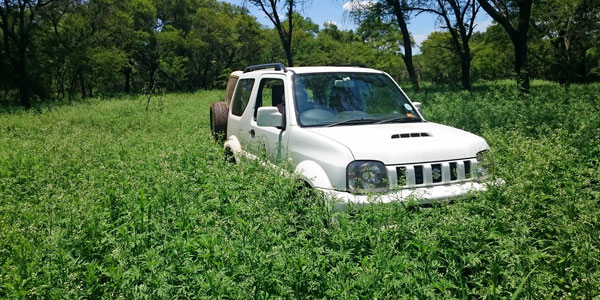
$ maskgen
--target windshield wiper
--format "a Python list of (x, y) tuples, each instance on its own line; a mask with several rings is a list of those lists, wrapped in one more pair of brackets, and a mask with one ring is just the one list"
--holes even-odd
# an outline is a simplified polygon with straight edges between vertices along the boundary
[(375, 123), (373, 124), (380, 124), (396, 122), (399, 123), (419, 122), (423, 121), (420, 118), (416, 117), (403, 116), (401, 117), (397, 117), (389, 119), (382, 120)]
[(359, 124), (373, 123), (377, 121), (376, 119), (364, 118), (356, 118), (354, 119), (350, 119), (344, 120), (337, 122), (332, 123), (325, 126), (326, 127), (331, 127), (340, 125), (344, 125)]

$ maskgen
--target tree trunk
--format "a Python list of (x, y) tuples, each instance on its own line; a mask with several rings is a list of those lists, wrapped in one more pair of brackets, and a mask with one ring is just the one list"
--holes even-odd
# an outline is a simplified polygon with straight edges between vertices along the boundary
[(575, 71), (578, 82), (583, 83), (587, 83), (587, 64), (586, 55), (587, 49), (582, 49), (579, 55), (577, 70)]
[(155, 76), (157, 68), (153, 67), (152, 67), (150, 71), (150, 76), (149, 80), (150, 84), (150, 89), (153, 89), (155, 85)]
[(19, 59), (17, 63), (17, 73), (20, 103), (20, 105), (27, 109), (31, 108), (31, 92), (28, 73), (27, 74), (25, 49), (23, 47), (19, 47)]
[(73, 73), (70, 77), (70, 84), (68, 92), (68, 100), (71, 101), (74, 93), (75, 92), (76, 82), (76, 75), (74, 74)]
[(404, 54), (403, 59), (405, 63), (409, 77), (413, 87), (413, 92), (419, 92), (420, 90), (418, 79), (413, 65), (412, 44), (410, 38), (410, 33), (409, 33), (402, 9), (398, 0), (392, 1), (387, 2), (392, 5), (394, 13), (401, 30), (403, 38), (403, 42)]
[(207, 89), (208, 89), (208, 73), (210, 65), (210, 59), (212, 58), (207, 58), (203, 67), (202, 70), (201, 80), (202, 84), (202, 88)]
[(27, 109), (31, 108), (31, 94), (26, 72), (19, 67), (20, 68), (18, 77), (19, 81), (18, 85), (19, 91), (20, 105)]
[[(478, 0), (482, 8), (497, 22), (503, 27), (510, 37), (514, 47), (515, 55), (515, 71), (517, 79), (517, 85), (519, 97), (529, 94), (530, 90), (529, 67), (527, 48), (527, 36), (531, 14), (532, 0), (528, 0), (516, 1), (519, 8), (518, 19), (518, 25), (516, 29), (505, 15), (497, 9), (504, 9), (506, 14), (508, 14), (507, 7), (501, 8), (495, 7), (487, 0)], [(496, 3), (494, 0), (492, 3)]]
[(279, 36), (282, 43), (283, 48), (286, 55), (287, 61), (287, 66), (289, 67), (293, 67), (293, 58), (291, 42), (292, 42), (291, 37), (291, 35), (287, 37), (286, 36), (285, 32), (281, 24), (275, 24), (278, 31)]
[(87, 88), (88, 94), (88, 96), (91, 98), (95, 97), (93, 90), (94, 87), (92, 82), (91, 81), (89, 85), (88, 86), (88, 90)]
[[(293, 13), (295, 5), (296, 5), (295, 0), (286, 0), (287, 8), (287, 16), (288, 28), (286, 32), (280, 19), (277, 10), (277, 6), (278, 0), (271, 0), (267, 1), (259, 0), (251, 0), (249, 1), (260, 8), (270, 20), (275, 27), (279, 35), (288, 63), (288, 67), (293, 67), (293, 56), (292, 45), (293, 29), (294, 25), (293, 20)], [(267, 2), (271, 10), (267, 9)]]
[(415, 71), (413, 63), (412, 46), (410, 39), (410, 35), (407, 28), (406, 23), (403, 21), (404, 26), (401, 27), (403, 38), (404, 50), (405, 54), (403, 58), (413, 87), (413, 92), (419, 92), (420, 90), (418, 79)]
[(470, 76), (471, 56), (470, 49), (468, 45), (463, 42), (463, 48), (461, 54), (460, 52), (461, 70), (461, 80), (463, 88), (464, 89), (470, 91), (472, 90), (471, 78)]
[[(65, 67), (64, 69), (57, 72), (58, 82), (57, 81), (58, 87), (57, 85), (57, 97), (61, 100), (63, 100), (65, 97), (66, 96), (65, 87), (66, 69)], [(60, 96), (59, 98), (58, 96), (59, 94)]]
[(284, 49), (286, 54), (288, 67), (293, 67), (293, 59), (291, 45), (291, 41), (287, 43), (287, 44), (288, 45), (284, 44), (285, 45)]
[(294, 25), (293, 20), (294, 0), (288, 0), (288, 7), (287, 16), (288, 20), (287, 41), (287, 47), (286, 54), (289, 66), (293, 68), (293, 56), (292, 43), (293, 29)]
[(468, 58), (466, 54), (463, 54), (462, 58), (461, 59), (461, 81), (463, 89), (466, 90), (471, 91), (472, 87), (470, 77), (470, 58)]
[(123, 72), (125, 77), (124, 88), (124, 92), (127, 94), (129, 94), (131, 90), (131, 74), (132, 70), (130, 66), (129, 68), (128, 66), (123, 68)]
[(517, 86), (520, 98), (521, 97), (530, 93), (530, 85), (529, 66), (527, 48), (527, 37), (523, 38), (517, 38), (513, 40), (514, 47), (515, 53), (515, 71), (517, 78)]
[(16, 43), (18, 46), (18, 57), (17, 66), (19, 94), (21, 107), (22, 106), (26, 108), (31, 108), (31, 90), (28, 73), (27, 66), (27, 58), (26, 54), (27, 44), (27, 39), (24, 22), (25, 9), (24, 6), (20, 6), (19, 17), (19, 36), (20, 38), (18, 43)]
[(84, 79), (82, 74), (81, 73), (79, 74), (80, 86), (81, 90), (82, 98), (86, 98), (86, 91)]
[(409, 54), (405, 54), (403, 57), (409, 76), (411, 83), (412, 83), (413, 91), (417, 93), (420, 92), (420, 88), (417, 75), (416, 74), (413, 63), (412, 58), (412, 49), (410, 48), (407, 49), (411, 49), (411, 50), (407, 51), (405, 49), (405, 53), (409, 51)]

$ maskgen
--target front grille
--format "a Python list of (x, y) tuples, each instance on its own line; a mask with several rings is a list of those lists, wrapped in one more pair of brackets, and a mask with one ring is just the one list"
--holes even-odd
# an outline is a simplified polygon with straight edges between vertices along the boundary
[(437, 183), (442, 182), (442, 165), (440, 164), (433, 164), (431, 165), (432, 171), (432, 182)]
[(465, 172), (465, 176), (466, 178), (470, 178), (471, 176), (471, 162), (469, 161), (463, 161), (464, 165)]
[(423, 167), (421, 166), (414, 166), (415, 182), (415, 184), (423, 184), (424, 180), (423, 175)]
[(449, 164), (450, 168), (450, 180), (452, 181), (457, 180), (458, 176), (457, 164), (456, 162), (452, 162)]
[(400, 185), (404, 186), (406, 183), (406, 167), (397, 167), (396, 169), (396, 173), (398, 180), (398, 185)]
[(470, 159), (468, 160), (464, 160), (441, 162), (424, 163), (411, 165), (404, 165), (396, 167), (397, 183), (400, 186), (424, 186), (442, 184), (470, 180), (476, 176), (472, 172), (477, 169), (477, 163), (475, 159)]

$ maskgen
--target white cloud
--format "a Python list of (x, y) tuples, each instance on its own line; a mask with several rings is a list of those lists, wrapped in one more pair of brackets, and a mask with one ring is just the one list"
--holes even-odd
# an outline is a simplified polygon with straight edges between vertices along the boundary
[(415, 42), (415, 46), (420, 46), (423, 41), (427, 39), (428, 35), (422, 34), (414, 34), (412, 36)]
[(325, 21), (324, 24), (325, 26), (329, 25), (333, 25), (338, 26), (338, 23), (335, 21), (327, 20), (329, 21)]
[(414, 34), (410, 36), (412, 36), (415, 43), (414, 43), (412, 47), (413, 53), (415, 55), (421, 54), (421, 50), (420, 50), (422, 42), (427, 39), (428, 35), (426, 34)]
[(485, 32), (490, 25), (492, 25), (493, 20), (492, 19), (489, 19), (482, 21), (476, 24), (475, 30), (473, 31)]
[(352, 1), (345, 2), (343, 5), (343, 10), (348, 12), (362, 9), (370, 6), (374, 3), (370, 0), (362, 0), (364, 1), (356, 0), (350, 0)]

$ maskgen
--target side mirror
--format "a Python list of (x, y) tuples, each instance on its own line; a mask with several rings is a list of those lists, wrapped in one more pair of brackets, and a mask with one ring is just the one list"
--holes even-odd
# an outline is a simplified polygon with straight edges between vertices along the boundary
[(422, 116), (422, 103), (418, 102), (412, 102), (413, 106), (416, 108), (420, 115), (421, 114)]
[(283, 124), (283, 115), (279, 111), (277, 107), (259, 107), (257, 111), (257, 122), (258, 126), (265, 127), (281, 127)]

